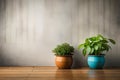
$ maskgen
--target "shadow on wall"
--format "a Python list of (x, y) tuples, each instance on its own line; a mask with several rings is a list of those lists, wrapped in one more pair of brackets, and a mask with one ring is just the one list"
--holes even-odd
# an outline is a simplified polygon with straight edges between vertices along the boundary
[(120, 6), (120, 0), (112, 0), (108, 1), (110, 2), (110, 11), (109, 11), (111, 15), (110, 16), (110, 24), (109, 29), (110, 29), (108, 33), (106, 35), (110, 38), (111, 38), (115, 39), (116, 43), (115, 47), (114, 44), (112, 47), (113, 49), (106, 53), (108, 53), (106, 56), (106, 66), (112, 66), (110, 67), (120, 66), (120, 64), (117, 63), (120, 63), (120, 58), (119, 60), (120, 56), (120, 51), (119, 46), (120, 48), (120, 41), (119, 43), (120, 39), (120, 34), (119, 36), (120, 32), (120, 8), (119, 10)]
[(86, 66), (87, 64), (86, 57), (83, 56), (80, 51), (76, 50), (75, 51), (73, 57), (73, 63), (72, 68), (79, 68), (83, 66)]
[(4, 58), (2, 47), (0, 47), (0, 66), (2, 66), (6, 64), (4, 61), (5, 60), (5, 56)]
[[(4, 47), (3, 46), (5, 44), (5, 41), (6, 41), (6, 37), (4, 37), (5, 36), (5, 32), (4, 32), (6, 29), (5, 25), (7, 25), (5, 24), (5, 17), (6, 16), (5, 13), (6, 13), (6, 0), (0, 0), (0, 66), (9, 66), (8, 63), (9, 62), (9, 64), (12, 64), (12, 62), (10, 61), (9, 58), (6, 57), (4, 53)], [(4, 36), (3, 35), (4, 35)]]
[[(5, 55), (4, 48), (0, 46), (0, 66), (21, 66), (16, 63), (15, 64), (13, 60), (12, 62), (12, 59), (8, 56)], [(8, 55), (9, 55), (9, 54), (8, 53)]]
[[(2, 47), (0, 47), (0, 66), (18, 66), (16, 65), (12, 65), (14, 64), (9, 58), (5, 56), (4, 51)], [(9, 63), (9, 64), (8, 65), (8, 63)]]

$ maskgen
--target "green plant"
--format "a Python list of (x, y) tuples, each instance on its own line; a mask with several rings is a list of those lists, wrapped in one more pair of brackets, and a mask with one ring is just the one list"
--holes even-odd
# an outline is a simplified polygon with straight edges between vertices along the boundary
[(105, 51), (110, 51), (108, 50), (112, 48), (111, 47), (109, 43), (115, 44), (115, 41), (112, 39), (110, 39), (106, 38), (99, 34), (99, 35), (92, 37), (86, 39), (85, 42), (85, 43), (79, 45), (78, 48), (78, 49), (82, 49), (82, 52), (84, 56), (87, 55), (103, 55), (104, 50)]
[(68, 55), (72, 55), (72, 52), (74, 52), (74, 49), (72, 45), (71, 47), (68, 43), (64, 43), (60, 45), (57, 45), (56, 49), (55, 47), (54, 50), (51, 50), (56, 54), (54, 55), (63, 56)]

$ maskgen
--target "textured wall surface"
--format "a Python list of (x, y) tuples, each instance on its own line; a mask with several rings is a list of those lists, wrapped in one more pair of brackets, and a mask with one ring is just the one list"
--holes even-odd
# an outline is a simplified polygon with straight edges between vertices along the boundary
[[(83, 42), (85, 38), (98, 34), (101, 34), (107, 37), (115, 39), (117, 43), (113, 48), (106, 56), (106, 62), (105, 66), (120, 66), (120, 48), (119, 50), (120, 44), (120, 8), (119, 10), (120, 4), (120, 0), (0, 0), (0, 65), (7, 66), (9, 65), (14, 66), (54, 66), (54, 56), (51, 51), (56, 45), (65, 42), (67, 42), (74, 46), (77, 49), (78, 44)], [(76, 49), (74, 57), (73, 55), (74, 60), (73, 67), (86, 66), (87, 66), (86, 59), (88, 57), (83, 57), (83, 56), (80, 51), (79, 53)]]

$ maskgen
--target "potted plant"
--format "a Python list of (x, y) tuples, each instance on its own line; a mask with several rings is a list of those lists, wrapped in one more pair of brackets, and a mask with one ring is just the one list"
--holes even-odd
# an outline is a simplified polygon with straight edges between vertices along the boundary
[(82, 53), (84, 56), (88, 55), (88, 57), (87, 61), (90, 68), (94, 69), (103, 68), (105, 61), (105, 60), (104, 56), (107, 50), (108, 52), (111, 48), (110, 44), (109, 43), (115, 44), (115, 41), (112, 39), (110, 39), (106, 38), (99, 34), (99, 35), (92, 37), (86, 39), (84, 43), (79, 45), (78, 48), (78, 49), (82, 49)]
[(73, 60), (72, 57), (73, 54), (71, 53), (75, 51), (74, 50), (73, 46), (71, 46), (67, 43), (64, 43), (60, 45), (57, 45), (56, 49), (55, 47), (54, 50), (52, 50), (56, 57), (55, 60), (56, 66), (60, 69), (67, 69), (71, 68)]

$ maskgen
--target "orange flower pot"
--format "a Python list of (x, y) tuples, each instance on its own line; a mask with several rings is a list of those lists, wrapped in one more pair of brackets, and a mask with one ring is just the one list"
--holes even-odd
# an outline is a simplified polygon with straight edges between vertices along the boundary
[(70, 69), (72, 65), (73, 61), (72, 55), (67, 55), (69, 56), (56, 56), (55, 62), (57, 67), (60, 69)]

